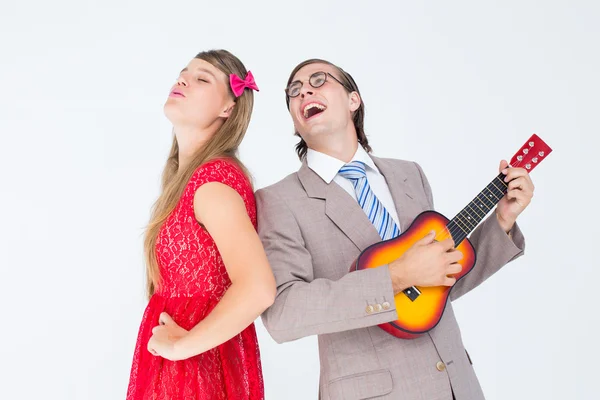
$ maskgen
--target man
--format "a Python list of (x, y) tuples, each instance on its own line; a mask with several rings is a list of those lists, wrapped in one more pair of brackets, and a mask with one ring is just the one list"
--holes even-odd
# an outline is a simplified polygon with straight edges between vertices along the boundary
[(419, 165), (413, 162), (379, 158), (369, 155), (370, 148), (363, 129), (364, 107), (358, 88), (351, 76), (340, 68), (324, 60), (307, 60), (296, 67), (289, 77), (286, 97), (289, 111), (301, 140), (296, 149), (303, 163), (299, 171), (256, 193), (257, 200), (259, 233), (277, 281), (278, 291), (275, 303), (262, 315), (264, 325), (278, 343), (318, 334), (321, 367), (320, 376), (320, 398), (329, 400), (372, 399), (435, 400), (465, 400), (483, 399), (483, 394), (462, 341), (451, 303), (447, 304), (443, 317), (434, 329), (414, 340), (403, 340), (388, 334), (376, 325), (396, 320), (402, 311), (395, 308), (394, 295), (412, 286), (452, 286), (451, 301), (477, 286), (508, 262), (523, 254), (524, 238), (514, 221), (532, 199), (533, 184), (524, 169), (508, 168), (505, 160), (499, 166), (510, 182), (507, 194), (498, 204), (496, 209), (470, 236), (477, 254), (477, 264), (472, 271), (456, 283), (452, 275), (460, 272), (461, 253), (453, 248), (452, 239), (436, 242), (432, 234), (427, 235), (391, 264), (349, 273), (349, 268), (360, 252), (373, 243), (396, 236), (407, 227), (420, 212), (433, 208), (431, 189)]

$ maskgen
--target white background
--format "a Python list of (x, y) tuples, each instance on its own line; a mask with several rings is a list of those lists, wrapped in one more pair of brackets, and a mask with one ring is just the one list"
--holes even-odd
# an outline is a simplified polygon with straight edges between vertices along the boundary
[[(532, 174), (536, 189), (533, 202), (519, 220), (527, 240), (526, 254), (455, 304), (464, 340), (488, 399), (597, 399), (600, 354), (597, 335), (598, 230), (596, 169), (599, 127), (599, 6), (593, 1), (477, 1), (427, 2), (390, 1), (282, 2), (18, 1), (3, 0), (0, 6), (0, 292), (0, 399), (124, 399), (138, 326), (145, 305), (142, 236), (170, 144), (172, 130), (161, 109), (177, 73), (198, 51), (223, 47), (238, 55), (254, 74), (259, 86), (253, 118), (240, 154), (254, 176), (256, 189), (275, 182), (298, 168), (291, 120), (286, 111), (283, 88), (294, 65), (312, 56), (326, 58), (350, 71), (360, 86), (366, 106), (366, 127), (375, 155), (419, 161), (432, 184), (437, 209), (451, 218), (495, 176), (500, 158), (510, 158), (532, 133), (539, 133), (555, 150)], [(268, 399), (316, 399), (319, 367), (315, 337), (278, 346), (257, 321)]]

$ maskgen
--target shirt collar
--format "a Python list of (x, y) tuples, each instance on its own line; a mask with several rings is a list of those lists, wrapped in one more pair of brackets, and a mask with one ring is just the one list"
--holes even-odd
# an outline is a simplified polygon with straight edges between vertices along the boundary
[[(309, 148), (307, 151), (307, 166), (318, 175), (328, 184), (333, 180), (340, 170), (345, 164), (344, 162), (336, 158)], [(369, 168), (370, 168), (376, 172), (379, 172), (376, 166), (371, 158), (361, 145), (359, 144), (355, 153), (351, 161), (361, 161)]]

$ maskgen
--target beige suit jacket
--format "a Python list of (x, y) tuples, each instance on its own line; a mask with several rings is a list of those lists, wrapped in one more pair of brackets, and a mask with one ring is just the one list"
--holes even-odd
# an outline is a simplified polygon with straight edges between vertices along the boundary
[[(298, 171), (273, 185), (257, 191), (258, 229), (277, 282), (278, 291), (275, 302), (262, 316), (264, 324), (273, 338), (280, 343), (318, 334), (320, 362), (319, 397), (325, 400), (379, 399), (410, 400), (452, 400), (452, 390), (458, 400), (476, 400), (485, 398), (463, 343), (451, 303), (447, 304), (443, 317), (437, 326), (427, 334), (413, 340), (397, 339), (375, 325), (395, 320), (399, 312), (394, 306), (391, 280), (387, 266), (349, 273), (349, 266), (366, 247), (381, 240), (376, 230), (356, 201), (335, 183), (327, 184), (305, 164)], [(510, 261), (523, 254), (524, 239), (516, 224), (511, 233), (512, 240), (502, 231), (493, 212), (469, 237), (477, 253), (477, 261), (473, 270), (455, 285), (451, 292), (451, 300), (456, 299), (477, 286)], [(419, 213), (434, 208), (430, 186), (419, 165), (413, 162), (372, 157), (387, 183), (394, 201), (402, 229), (406, 229)], [(393, 308), (373, 313), (366, 312), (367, 305), (381, 304), (387, 300)]]

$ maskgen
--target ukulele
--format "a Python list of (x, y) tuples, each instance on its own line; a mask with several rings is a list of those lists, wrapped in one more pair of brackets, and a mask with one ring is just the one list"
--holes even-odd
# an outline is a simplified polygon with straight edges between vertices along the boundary
[[(502, 198), (506, 194), (508, 183), (504, 182), (505, 175), (500, 173), (464, 208), (451, 220), (436, 211), (424, 211), (417, 216), (406, 231), (394, 238), (371, 245), (362, 252), (352, 266), (350, 271), (362, 270), (388, 264), (400, 257), (416, 242), (433, 230), (436, 234), (435, 239), (440, 241), (450, 237), (454, 240), (455, 248), (463, 253), (463, 257), (461, 261), (462, 271), (454, 276), (457, 282), (472, 270), (476, 260), (475, 250), (467, 237)], [(378, 325), (385, 331), (394, 336), (405, 339), (414, 339), (434, 328), (442, 317), (452, 287), (445, 286), (429, 287), (412, 286), (394, 296), (396, 309), (400, 311), (398, 320)], [(511, 159), (509, 166), (525, 168), (529, 173), (553, 151), (544, 141), (534, 134)]]

